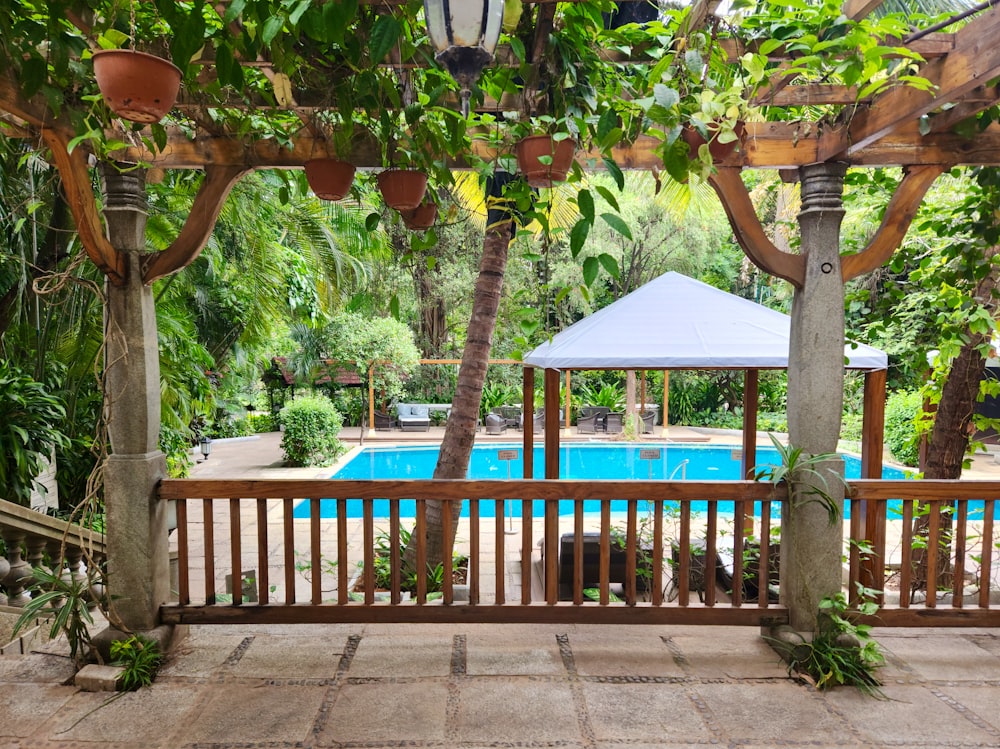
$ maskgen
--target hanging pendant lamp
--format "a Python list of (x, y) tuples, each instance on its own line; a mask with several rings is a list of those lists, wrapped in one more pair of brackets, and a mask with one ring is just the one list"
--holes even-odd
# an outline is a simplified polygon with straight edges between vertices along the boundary
[(436, 52), (435, 59), (445, 66), (460, 86), (463, 116), (468, 116), (471, 89), (478, 79), (482, 69), (492, 61), (503, 23), (504, 0), (424, 0), (425, 17), (430, 38)]

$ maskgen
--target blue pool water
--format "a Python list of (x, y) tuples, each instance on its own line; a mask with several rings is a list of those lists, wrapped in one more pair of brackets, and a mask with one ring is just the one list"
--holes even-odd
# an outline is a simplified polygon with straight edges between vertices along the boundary
[[(741, 448), (729, 445), (645, 444), (568, 444), (560, 447), (560, 478), (582, 480), (600, 479), (617, 480), (739, 480)], [(405, 447), (366, 447), (334, 474), (333, 479), (431, 479), (438, 455), (438, 447)], [(492, 444), (473, 447), (467, 479), (521, 479), (523, 472), (522, 446), (518, 444)], [(757, 451), (757, 466), (776, 464), (781, 461), (775, 448), (759, 447)], [(860, 474), (860, 459), (850, 455), (844, 457), (846, 479), (858, 478)], [(534, 449), (534, 478), (544, 478), (544, 452), (540, 446)], [(331, 500), (322, 500), (320, 513), (323, 518), (336, 517), (336, 503)], [(348, 517), (361, 517), (362, 504), (360, 500), (347, 500)], [(389, 501), (374, 500), (375, 517), (388, 517)], [(905, 474), (897, 469), (885, 466), (882, 476), (887, 479), (905, 479)], [(415, 513), (413, 501), (400, 502), (401, 517), (412, 517)], [(296, 507), (295, 518), (309, 518), (309, 504), (303, 501)], [(500, 451), (516, 451), (519, 459), (507, 461), (498, 459)], [(601, 504), (597, 500), (584, 502), (585, 512), (598, 512)], [(490, 518), (493, 504), (489, 502), (481, 504), (481, 516)], [(625, 511), (626, 501), (612, 502), (612, 512)], [(561, 502), (560, 512), (572, 513), (572, 502)], [(659, 459), (643, 459), (654, 449), (659, 449)], [(539, 501), (534, 508), (535, 513), (543, 512), (543, 503)], [(467, 516), (467, 504), (462, 514)]]

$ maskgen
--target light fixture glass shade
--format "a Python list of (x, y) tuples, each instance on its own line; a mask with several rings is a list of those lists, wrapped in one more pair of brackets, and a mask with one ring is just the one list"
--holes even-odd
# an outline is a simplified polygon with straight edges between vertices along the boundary
[(200, 440), (200, 449), (203, 456), (207, 459), (212, 451), (212, 440), (206, 436)]
[(468, 100), (471, 88), (478, 79), (482, 69), (492, 61), (502, 27), (504, 6), (504, 0), (424, 0), (425, 17), (431, 42), (434, 46), (437, 60), (445, 66), (462, 89), (463, 113), (468, 114)]

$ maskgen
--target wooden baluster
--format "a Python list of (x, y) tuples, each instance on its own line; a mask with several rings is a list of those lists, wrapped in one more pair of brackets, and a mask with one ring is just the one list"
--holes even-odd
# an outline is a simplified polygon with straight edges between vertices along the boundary
[(505, 581), (506, 571), (506, 554), (505, 547), (504, 514), (506, 503), (505, 499), (497, 499), (494, 503), (495, 531), (494, 536), (494, 542), (496, 562), (495, 587), (495, 605), (502, 605), (506, 603)]
[(243, 604), (243, 583), (241, 553), (241, 531), (240, 498), (229, 498), (230, 532), (231, 576), (232, 602), (235, 607)]
[[(362, 501), (363, 513), (363, 552), (364, 556), (363, 575), (365, 593), (364, 597), (366, 605), (372, 605), (375, 600), (375, 572), (374, 549), (374, 535), (373, 500), (365, 497)], [(390, 539), (390, 545), (398, 545), (397, 539)]]
[(343, 605), (350, 602), (350, 597), (348, 589), (349, 579), (349, 571), (347, 521), (347, 498), (340, 498), (336, 500), (337, 511), (337, 560), (338, 586), (337, 603)]
[(638, 546), (637, 541), (637, 500), (630, 498), (627, 502), (625, 565), (624, 598), (628, 606), (634, 606), (637, 601), (637, 587), (636, 583)]
[(716, 501), (708, 501), (705, 558), (705, 574), (704, 578), (705, 592), (705, 605), (712, 608), (715, 604), (716, 590), (714, 582), (717, 563), (717, 555), (718, 505)]
[(257, 560), (258, 603), (264, 605), (269, 604), (269, 597), (268, 536), (267, 513), (267, 500), (263, 498), (256, 498), (258, 541)]
[(214, 537), (214, 524), (213, 503), (212, 499), (202, 499), (204, 530), (205, 556), (205, 579), (206, 605), (214, 605), (216, 601), (215, 576)]
[(848, 602), (852, 606), (857, 604), (859, 596), (857, 582), (863, 582), (868, 588), (868, 581), (862, 579), (862, 572), (860, 550), (859, 544), (863, 541), (862, 535), (862, 514), (875, 512), (876, 504), (872, 501), (864, 501), (852, 498), (846, 504), (850, 509), (848, 545), (849, 572), (848, 577)]
[(932, 500), (929, 504), (929, 525), (925, 557), (927, 561), (926, 572), (926, 597), (925, 606), (932, 609), (936, 608), (937, 600), (938, 554), (940, 547), (940, 518), (941, 500)]
[(610, 537), (610, 499), (601, 498), (601, 514), (599, 548), (599, 604), (606, 607), (610, 602), (610, 552), (611, 548)]
[(957, 501), (957, 514), (953, 539), (954, 559), (954, 571), (952, 605), (956, 608), (962, 608), (964, 603), (965, 567), (967, 535), (968, 500), (963, 499)]
[[(672, 570), (672, 574), (676, 576), (674, 584), (678, 592), (678, 604), (682, 607), (688, 607), (690, 596), (689, 584), (691, 571), (690, 567), (691, 559), (691, 508), (689, 500), (683, 500), (681, 506), (678, 552), (679, 557), (676, 570)], [(670, 552), (673, 556), (673, 548)]]
[(664, 558), (663, 539), (663, 524), (664, 502), (661, 498), (654, 501), (654, 515), (652, 561), (653, 561), (652, 589), (652, 605), (661, 606), (663, 602), (663, 592), (664, 588), (663, 575), (663, 562)]
[(426, 535), (427, 531), (426, 516), (426, 502), (419, 497), (416, 501), (415, 524), (413, 532), (417, 540), (416, 546), (417, 590), (417, 604), (426, 604), (427, 582), (426, 572), (427, 568), (427, 550)]
[(902, 504), (901, 555), (900, 578), (900, 608), (910, 608), (913, 568), (913, 514), (914, 500), (903, 500)]
[(283, 507), (283, 547), (284, 569), (285, 601), (286, 606), (296, 603), (295, 554), (294, 515), (294, 499), (285, 497), (282, 501)]
[[(523, 606), (531, 603), (532, 583), (532, 559), (533, 547), (532, 543), (533, 525), (533, 500), (529, 498), (521, 498), (522, 535), (521, 556), (521, 602)], [(525, 429), (529, 429), (529, 421), (526, 417), (525, 424)], [(534, 372), (530, 368), (526, 368), (525, 372)]]
[(573, 584), (573, 603), (581, 606), (583, 602), (584, 573), (583, 575), (584, 561), (584, 518), (583, 505), (584, 499), (576, 498), (574, 508), (574, 533), (572, 586)]
[[(744, 561), (743, 554), (744, 548), (745, 514), (742, 500), (735, 500), (734, 505), (733, 551), (733, 567), (731, 601), (733, 607), (738, 608), (742, 606), (743, 600), (744, 574)], [(758, 543), (759, 550), (763, 543)]]
[(311, 605), (318, 605), (322, 603), (322, 568), (321, 527), (321, 497), (309, 498), (310, 508), (310, 552), (311, 574)]
[(993, 558), (995, 551), (993, 540), (993, 521), (995, 509), (995, 499), (986, 499), (984, 503), (983, 527), (981, 541), (981, 561), (979, 579), (979, 607), (986, 609), (990, 608), (990, 593), (992, 576)]
[(390, 547), (390, 599), (392, 604), (400, 604), (402, 599), (401, 582), (401, 572), (402, 562), (400, 550), (400, 511), (398, 499), (391, 499), (390, 504), (390, 537), (389, 541)]
[(550, 605), (555, 605), (558, 601), (558, 590), (559, 500), (547, 499), (545, 503), (544, 536), (545, 562), (544, 567), (544, 581), (546, 602)]
[(8, 605), (15, 607), (23, 607), (32, 598), (25, 590), (33, 579), (33, 573), (31, 565), (22, 557), (22, 548), (25, 541), (26, 534), (22, 531), (13, 528), (5, 527), (0, 529), (0, 537), (4, 541), (7, 552), (7, 558), (10, 568), (6, 576), (1, 581), (7, 593)]
[(442, 541), (443, 557), (441, 562), (442, 566), (442, 585), (443, 603), (450, 606), (453, 602), (453, 581), (452, 548), (453, 544), (452, 529), (452, 520), (455, 509), (451, 499), (443, 501), (441, 509)]
[[(470, 547), (467, 565), (466, 582), (468, 589), (468, 601), (470, 605), (478, 605), (480, 601), (480, 576), (481, 572), (480, 545), (480, 498), (470, 498), (469, 524), (470, 528)], [(498, 576), (502, 575), (502, 561), (498, 560), (495, 569)]]
[(187, 499), (181, 499), (175, 501), (177, 522), (178, 566), (178, 603), (184, 607), (190, 604), (190, 576), (189, 544), (187, 510)]
[(771, 569), (770, 571), (771, 533), (770, 500), (762, 500), (760, 504), (761, 508), (760, 517), (760, 539), (761, 561), (758, 587), (759, 591), (758, 600), (758, 607), (765, 608), (769, 606)]

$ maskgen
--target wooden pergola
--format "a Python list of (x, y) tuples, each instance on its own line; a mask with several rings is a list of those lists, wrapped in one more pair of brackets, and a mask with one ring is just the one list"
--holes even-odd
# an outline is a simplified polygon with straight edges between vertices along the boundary
[[(955, 125), (1000, 102), (1000, 92), (992, 81), (1000, 75), (1000, 9), (987, 3), (957, 30), (926, 31), (901, 42), (925, 58), (917, 73), (931, 83), (929, 90), (899, 85), (869, 100), (858, 101), (857, 91), (840, 85), (792, 80), (780, 71), (791, 59), (781, 46), (769, 55), (777, 70), (757, 101), (770, 108), (844, 105), (848, 113), (829, 121), (749, 121), (739, 150), (719, 164), (710, 182), (721, 199), (739, 244), (755, 265), (795, 286), (789, 378), (789, 412), (803, 414), (798, 421), (790, 416), (791, 439), (809, 452), (825, 452), (836, 439), (840, 410), (837, 382), (843, 351), (843, 283), (883, 265), (902, 240), (927, 190), (941, 172), (955, 165), (1000, 165), (1000, 127), (992, 125), (969, 139), (955, 132)], [(108, 342), (109, 382), (119, 396), (111, 405), (112, 461), (105, 476), (110, 517), (134, 530), (124, 539), (109, 538), (109, 560), (129, 559), (134, 544), (146, 545), (144, 561), (118, 570), (129, 590), (141, 591), (125, 604), (124, 618), (135, 628), (154, 626), (165, 583), (164, 512), (153, 502), (136, 511), (134, 496), (151, 497), (163, 472), (158, 451), (159, 399), (155, 320), (150, 284), (189, 265), (204, 248), (231, 188), (243, 176), (256, 169), (297, 169), (324, 147), (326, 135), (306, 126), (286, 145), (271, 139), (250, 140), (216, 125), (198, 96), (185, 93), (176, 108), (195, 124), (194, 131), (168, 126), (166, 145), (153, 153), (138, 144), (111, 155), (115, 160), (160, 169), (198, 169), (205, 175), (184, 227), (165, 251), (149, 253), (144, 243), (145, 203), (143, 173), (106, 170), (103, 221), (86, 150), (68, 147), (77, 134), (65, 113), (55, 117), (41, 95), (26, 100), (10, 73), (0, 74), (0, 109), (9, 136), (37, 140), (59, 171), (68, 204), (87, 254), (108, 278), (108, 316), (125, 334)], [(855, 255), (839, 255), (842, 180), (847, 167), (903, 167), (904, 177), (887, 205), (882, 223), (867, 247)], [(785, 179), (802, 181), (802, 243), (798, 254), (781, 251), (766, 236), (740, 174), (743, 169), (777, 169)], [(526, 45), (528, 60), (537, 64), (545, 55), (558, 10), (554, 0), (525, 4), (537, 8), (533, 44)], [(654, 138), (642, 137), (612, 154), (622, 169), (661, 169)], [(303, 118), (329, 105), (321, 90), (297, 92), (296, 99), (278, 106)], [(380, 145), (369, 138), (355, 143), (349, 160), (362, 170), (382, 167)], [(695, 0), (689, 18), (689, 29), (703, 25), (719, 4), (714, 0)], [(861, 19), (879, 8), (879, 1), (847, 0), (842, 11), (849, 19)], [(826, 541), (825, 563), (839, 553), (840, 534)], [(403, 0), (361, 0), (388, 13)], [(268, 74), (270, 63), (263, 59), (242, 61)], [(601, 164), (597, 154), (580, 154), (581, 163)], [(511, 50), (499, 52), (497, 65), (510, 64)], [(501, 108), (506, 103), (486, 101), (483, 108)], [(202, 60), (206, 74), (211, 75), (212, 60)], [(627, 55), (617, 56), (621, 63), (638, 61)], [(233, 107), (247, 107), (246, 101), (233, 99)], [(228, 4), (221, 1), (217, 9), (221, 18)], [(546, 409), (555, 418), (558, 404)], [(85, 21), (72, 18), (86, 32)]]

